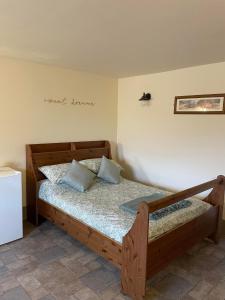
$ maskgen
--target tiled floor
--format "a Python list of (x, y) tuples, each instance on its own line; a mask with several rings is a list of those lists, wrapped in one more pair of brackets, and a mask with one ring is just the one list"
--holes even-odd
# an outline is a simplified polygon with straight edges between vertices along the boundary
[[(39, 228), (30, 228), (31, 230), (26, 231), (26, 238), (0, 247), (0, 300), (54, 300), (58, 299), (63, 300), (89, 300), (102, 299), (107, 300), (112, 299), (117, 300), (130, 299), (120, 294), (120, 276), (118, 270), (106, 261), (99, 257), (82, 245), (48, 222), (44, 222)], [(203, 242), (173, 263), (165, 270), (154, 277), (149, 283), (146, 299), (154, 299), (169, 300), (184, 299), (189, 300), (194, 299), (225, 300), (225, 235), (219, 245), (215, 245), (208, 242)]]

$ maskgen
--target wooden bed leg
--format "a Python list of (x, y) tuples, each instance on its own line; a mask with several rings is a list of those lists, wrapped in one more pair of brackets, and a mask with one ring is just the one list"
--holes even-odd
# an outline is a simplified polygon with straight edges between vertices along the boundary
[(149, 215), (148, 204), (142, 202), (139, 207), (135, 222), (130, 230), (123, 239), (122, 250), (122, 261), (121, 280), (122, 292), (130, 296), (134, 300), (142, 300), (145, 295), (146, 283), (147, 259), (148, 238), (149, 224)]
[(225, 177), (221, 175), (217, 177), (217, 180), (218, 182), (212, 191), (209, 195), (207, 201), (213, 205), (218, 206), (218, 216), (216, 229), (215, 231), (209, 238), (216, 243), (220, 243), (219, 242), (221, 235), (222, 228), (223, 210), (224, 202), (225, 182)]

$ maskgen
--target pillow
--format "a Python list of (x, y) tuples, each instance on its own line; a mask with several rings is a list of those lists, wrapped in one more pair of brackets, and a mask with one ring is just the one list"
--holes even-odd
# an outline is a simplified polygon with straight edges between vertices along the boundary
[(72, 163), (64, 163), (66, 164), (61, 164), (53, 165), (43, 166), (38, 168), (40, 172), (42, 172), (47, 178), (48, 179), (53, 183), (60, 183), (61, 178), (64, 176), (68, 169), (71, 164)]
[[(87, 159), (79, 161), (80, 164), (84, 165), (90, 170), (96, 174), (99, 172), (100, 167), (102, 159), (103, 158), (94, 158), (92, 159)], [(116, 165), (122, 170), (122, 168), (116, 161), (112, 160), (111, 161)]]
[(117, 162), (114, 160), (110, 160), (111, 162), (117, 166), (120, 170), (120, 172), (124, 170), (123, 169), (121, 165)]
[(102, 179), (111, 183), (117, 184), (120, 183), (120, 177), (121, 167), (118, 167), (112, 160), (108, 159), (104, 156), (103, 156), (99, 171), (97, 176)]
[(73, 161), (66, 173), (61, 180), (61, 183), (64, 183), (77, 190), (81, 192), (83, 192), (89, 188), (93, 182), (93, 180), (96, 176), (94, 173), (89, 170), (84, 166), (77, 162), (78, 161), (73, 160)]
[(97, 174), (100, 168), (102, 158), (94, 158), (92, 159), (87, 159), (79, 161), (79, 163), (85, 166), (91, 171)]

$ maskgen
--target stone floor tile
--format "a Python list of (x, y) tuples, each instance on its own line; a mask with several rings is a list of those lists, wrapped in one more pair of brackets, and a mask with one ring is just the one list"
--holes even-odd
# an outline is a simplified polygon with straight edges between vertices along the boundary
[(152, 286), (156, 289), (157, 293), (158, 292), (166, 298), (179, 299), (191, 290), (193, 287), (188, 281), (178, 276), (172, 275), (173, 274), (168, 274), (168, 275), (156, 284)]
[(204, 272), (203, 275), (204, 275), (203, 278), (208, 282), (214, 285), (215, 285), (221, 280), (222, 280), (225, 275), (225, 262), (223, 261), (212, 268), (209, 272)]
[(1, 245), (0, 248), (0, 253), (7, 251), (11, 249), (10, 246), (10, 244), (3, 244), (5, 245)]
[(71, 270), (76, 277), (76, 278), (80, 277), (84, 275), (90, 271), (87, 267), (79, 262), (79, 260), (73, 259), (72, 260), (68, 260), (65, 265), (67, 268)]
[(33, 271), (37, 268), (38, 265), (37, 262), (30, 262), (32, 263), (28, 263), (24, 265), (22, 265), (15, 269), (11, 271), (16, 277), (21, 276), (22, 274), (24, 275)]
[(98, 300), (100, 299), (97, 294), (96, 294), (90, 289), (86, 287), (87, 288), (82, 289), (76, 293), (75, 294), (74, 296), (78, 299), (81, 300)]
[(224, 259), (225, 257), (225, 251), (219, 248), (216, 248), (212, 254), (214, 256), (219, 259)]
[(39, 264), (41, 264), (51, 262), (57, 260), (65, 255), (65, 250), (62, 248), (58, 246), (54, 246), (54, 247), (49, 248), (39, 252), (35, 254), (35, 258), (36, 258)]
[(219, 248), (225, 250), (225, 239), (222, 239), (221, 241), (220, 239)]
[(25, 290), (29, 292), (37, 289), (41, 286), (41, 284), (37, 279), (32, 276), (33, 275), (29, 273), (25, 275), (23, 275), (18, 277), (18, 280)]
[(40, 281), (43, 287), (50, 291), (58, 286), (62, 284), (68, 284), (76, 281), (77, 277), (72, 271), (64, 266), (59, 262), (50, 262), (52, 263), (42, 265), (37, 268), (34, 273), (34, 277), (39, 281)]
[(40, 288), (29, 290), (31, 291), (27, 291), (27, 292), (31, 298), (33, 300), (38, 300), (49, 294), (49, 290), (48, 292), (45, 288), (41, 287), (38, 287)]
[(0, 268), (4, 266), (3, 260), (2, 262), (0, 259)]
[(112, 300), (119, 295), (121, 290), (121, 286), (120, 282), (116, 282), (114, 283), (106, 288), (106, 289), (99, 291), (96, 292), (96, 294), (101, 298), (99, 299), (106, 300)]
[(4, 264), (6, 265), (16, 261), (17, 259), (15, 252), (13, 249), (10, 249), (6, 251), (0, 253), (0, 259), (3, 263)]
[(22, 259), (18, 259), (15, 261), (7, 265), (8, 269), (12, 271), (23, 267), (32, 262), (36, 260), (33, 257), (29, 256), (27, 257)]
[(211, 291), (208, 296), (208, 297), (205, 298), (208, 300), (224, 300), (225, 298), (225, 280), (223, 280), (219, 282)]
[(9, 290), (15, 288), (19, 286), (20, 284), (17, 279), (13, 276), (10, 276), (6, 278), (6, 280), (1, 282), (0, 285), (0, 291), (2, 291), (4, 293)]
[(90, 262), (96, 259), (98, 256), (96, 253), (92, 252), (93, 253), (89, 253), (80, 257), (79, 259), (78, 257), (78, 261), (83, 265), (85, 265)]
[(93, 260), (95, 261), (92, 261), (86, 264), (86, 267), (91, 271), (101, 268), (102, 266), (97, 260)]
[(63, 297), (68, 296), (74, 295), (77, 292), (86, 287), (84, 285), (79, 279), (75, 281), (73, 281), (70, 283), (58, 285), (58, 286), (51, 290), (51, 294), (55, 296), (57, 299), (61, 297), (63, 300)]
[(90, 272), (80, 278), (83, 284), (96, 292), (99, 292), (104, 290), (108, 287), (112, 285), (114, 283), (119, 281), (120, 280), (118, 276), (113, 272), (111, 272), (104, 268), (102, 268)]
[(22, 287), (17, 287), (9, 290), (1, 296), (0, 295), (0, 300), (31, 300), (31, 298), (30, 298)]
[(0, 267), (0, 282), (2, 277), (4, 278), (7, 274), (8, 276), (9, 271), (8, 267), (4, 265)]
[(189, 293), (189, 297), (190, 296), (194, 299), (198, 300), (205, 299), (205, 298), (209, 293), (212, 290), (213, 286), (213, 285), (203, 280), (204, 281), (200, 281)]
[(98, 257), (97, 260), (103, 267), (110, 271), (115, 271), (115, 272), (119, 270), (112, 264), (112, 263), (108, 261), (104, 258), (102, 257)]
[(191, 296), (187, 294), (183, 296), (182, 299), (183, 300), (193, 300), (195, 299), (191, 297)]
[(154, 286), (156, 284), (168, 275), (170, 272), (168, 268), (165, 269), (159, 272), (154, 276), (148, 280), (147, 285), (148, 286)]
[(189, 250), (188, 249), (187, 254), (194, 255), (196, 255), (200, 251), (206, 247), (208, 246), (208, 242), (207, 242), (204, 240), (199, 243), (195, 245)]
[(12, 273), (7, 270), (7, 269), (6, 267), (6, 271), (1, 274), (0, 275), (0, 285), (5, 282), (11, 279), (12, 277), (15, 278), (14, 274), (13, 276)]
[(170, 273), (178, 276), (188, 281), (190, 284), (195, 285), (199, 282), (201, 281), (201, 276), (198, 276), (198, 275), (191, 272), (189, 272), (184, 269), (179, 267), (179, 266), (171, 264), (168, 268)]
[(61, 264), (67, 265), (67, 261), (68, 262), (72, 260), (75, 260), (85, 255), (85, 251), (84, 253), (83, 249), (79, 249), (79, 250), (75, 252), (70, 252), (72, 253), (68, 252), (66, 253), (65, 257), (64, 257), (59, 260), (63, 263)]
[(40, 300), (55, 300), (57, 299), (53, 296), (49, 294), (39, 299)]
[(78, 250), (79, 250), (79, 247), (74, 245), (72, 242), (67, 239), (66, 238), (64, 234), (63, 236), (62, 236), (59, 238), (52, 240), (52, 242), (53, 242), (57, 245), (65, 249), (65, 250), (71, 247), (74, 247), (74, 251), (75, 249)]
[[(0, 246), (0, 300), (14, 300), (15, 293), (14, 290), (18, 291), (16, 300), (25, 300), (29, 299), (34, 300), (77, 300), (86, 299), (91, 300), (95, 299), (108, 300), (128, 300), (130, 298), (120, 293), (120, 273), (118, 269), (109, 262), (103, 258), (99, 257), (86, 247), (50, 223), (45, 221), (40, 227), (34, 228), (27, 232), (25, 238), (6, 245)], [(224, 289), (225, 283), (225, 237), (219, 245), (215, 245), (207, 241), (203, 241), (171, 264), (148, 281), (145, 300), (192, 300), (201, 299), (216, 300), (225, 299), (225, 293)], [(58, 250), (54, 252), (53, 248)]]

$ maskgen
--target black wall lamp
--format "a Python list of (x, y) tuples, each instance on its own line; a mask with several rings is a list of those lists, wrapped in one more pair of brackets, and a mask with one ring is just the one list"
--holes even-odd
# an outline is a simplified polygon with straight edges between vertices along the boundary
[(143, 93), (142, 97), (138, 100), (141, 101), (146, 101), (151, 100), (151, 94), (149, 93)]

